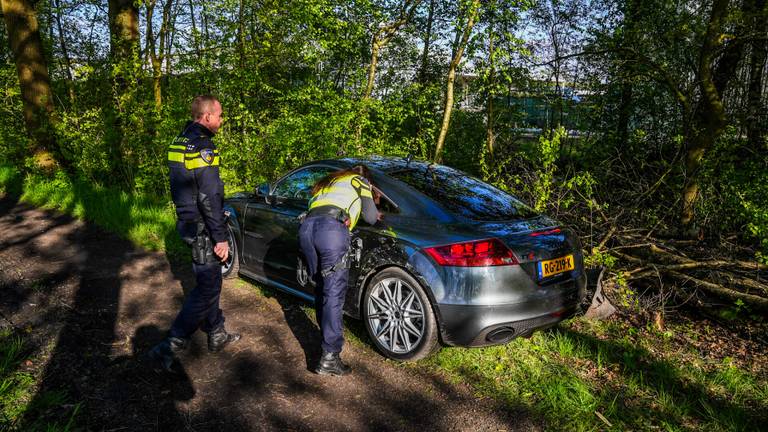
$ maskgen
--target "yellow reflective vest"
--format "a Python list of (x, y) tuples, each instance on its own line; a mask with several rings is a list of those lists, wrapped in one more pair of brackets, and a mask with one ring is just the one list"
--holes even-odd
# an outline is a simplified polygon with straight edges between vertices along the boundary
[(351, 231), (355, 226), (361, 214), (362, 208), (362, 198), (373, 198), (370, 185), (360, 175), (353, 174), (338, 178), (328, 186), (320, 190), (311, 198), (310, 202), (309, 209), (330, 205), (337, 207), (346, 211), (350, 218), (349, 230)]

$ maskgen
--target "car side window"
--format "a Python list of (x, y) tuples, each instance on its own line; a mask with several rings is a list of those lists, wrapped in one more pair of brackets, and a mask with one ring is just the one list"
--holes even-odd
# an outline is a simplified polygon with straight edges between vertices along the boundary
[(274, 189), (273, 195), (282, 198), (302, 200), (309, 200), (311, 197), (311, 190), (315, 183), (328, 174), (338, 169), (336, 168), (317, 166), (310, 167), (297, 171), (282, 179)]

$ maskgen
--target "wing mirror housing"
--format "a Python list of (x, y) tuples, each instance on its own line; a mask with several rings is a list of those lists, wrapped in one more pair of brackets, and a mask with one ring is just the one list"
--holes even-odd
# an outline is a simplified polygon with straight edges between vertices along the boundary
[(261, 183), (258, 187), (255, 194), (259, 197), (263, 197), (266, 203), (272, 205), (275, 201), (275, 197), (270, 194), (270, 187), (269, 183)]
[(258, 196), (263, 196), (265, 197), (269, 195), (270, 187), (269, 183), (262, 183), (257, 187), (256, 194)]

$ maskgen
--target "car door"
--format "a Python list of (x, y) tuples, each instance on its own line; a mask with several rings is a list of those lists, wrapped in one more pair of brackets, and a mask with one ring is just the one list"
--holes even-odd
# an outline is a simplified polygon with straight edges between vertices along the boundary
[(245, 236), (249, 239), (245, 247), (248, 260), (253, 262), (249, 265), (257, 270), (261, 269), (261, 276), (278, 283), (307, 292), (297, 281), (297, 265), (300, 255), (298, 237), (298, 216), (307, 209), (312, 187), (321, 178), (339, 168), (323, 165), (304, 167), (290, 173), (276, 182), (268, 198), (269, 204), (249, 206)]

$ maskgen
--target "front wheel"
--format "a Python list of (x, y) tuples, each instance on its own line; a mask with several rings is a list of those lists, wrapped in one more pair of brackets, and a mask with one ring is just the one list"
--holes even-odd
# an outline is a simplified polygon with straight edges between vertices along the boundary
[(393, 267), (384, 270), (376, 275), (369, 284), (363, 299), (364, 320), (368, 334), (378, 350), (391, 359), (402, 361), (414, 361), (427, 357), (436, 349), (438, 340), (436, 320), (429, 300), (420, 285), (412, 276), (402, 269)]
[(228, 237), (229, 254), (226, 261), (222, 265), (222, 277), (225, 279), (232, 279), (238, 277), (239, 265), (239, 253), (232, 228), (229, 226), (227, 227)]

